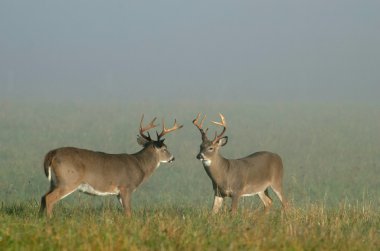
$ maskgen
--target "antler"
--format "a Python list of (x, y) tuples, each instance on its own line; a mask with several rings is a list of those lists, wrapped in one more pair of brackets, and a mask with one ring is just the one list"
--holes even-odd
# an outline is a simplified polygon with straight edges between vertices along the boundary
[(162, 121), (163, 127), (162, 131), (159, 135), (156, 131), (157, 136), (157, 140), (159, 141), (161, 137), (162, 137), (170, 132), (177, 130), (183, 127), (183, 125), (178, 125), (176, 121), (176, 119), (175, 119), (173, 127), (168, 129), (165, 128), (165, 124), (164, 119)]
[(218, 136), (217, 133), (215, 133), (215, 137), (213, 141), (213, 143), (214, 143), (221, 139), (226, 130), (226, 124), (224, 116), (220, 113), (219, 113), (221, 120), (221, 122), (217, 122), (213, 121), (211, 122), (215, 124), (223, 127), (223, 130)]
[(144, 114), (143, 114), (141, 119), (140, 126), (140, 130), (139, 130), (141, 137), (142, 137), (147, 140), (149, 141), (153, 141), (152, 140), (150, 136), (149, 131), (147, 136), (143, 134), (145, 133), (144, 132), (156, 127), (158, 126), (154, 124), (154, 123), (157, 118), (155, 117), (147, 126), (143, 127), (142, 124), (144, 118)]
[(199, 123), (200, 113), (198, 113), (197, 117), (193, 120), (193, 124), (200, 130), (202, 136), (202, 140), (203, 140), (207, 139), (207, 135), (206, 134), (208, 130), (207, 128), (205, 132), (202, 128), (204, 121), (206, 117), (206, 115), (204, 115), (203, 120), (202, 118), (201, 123)]

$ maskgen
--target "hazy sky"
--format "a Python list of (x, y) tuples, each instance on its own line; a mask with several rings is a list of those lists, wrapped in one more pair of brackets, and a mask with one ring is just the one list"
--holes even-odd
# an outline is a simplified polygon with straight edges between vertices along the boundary
[(288, 100), (344, 100), (362, 102), (369, 100), (376, 101), (380, 96), (380, 0), (363, 0), (273, 1), (268, 0), (226, 1), (221, 0), (211, 1), (99, 1), (93, 0), (37, 1), (0, 0), (0, 98), (5, 96), (19, 98), (32, 97), (44, 100), (63, 100), (97, 99), (130, 100), (149, 99), (155, 102), (161, 100), (173, 100), (202, 101), (213, 99), (220, 101), (224, 99), (268, 102)]

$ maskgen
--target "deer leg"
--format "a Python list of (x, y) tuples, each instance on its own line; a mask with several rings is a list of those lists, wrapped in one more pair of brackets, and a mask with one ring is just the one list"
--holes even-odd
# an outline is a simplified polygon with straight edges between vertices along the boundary
[(285, 211), (287, 207), (287, 203), (283, 195), (282, 186), (280, 185), (272, 185), (272, 187), (273, 191), (274, 191), (281, 202), (282, 206), (282, 207)]
[(41, 202), (41, 208), (43, 211), (46, 207), (47, 215), (50, 219), (52, 216), (52, 212), (54, 204), (65, 197), (72, 193), (77, 189), (75, 188), (73, 188), (59, 187), (55, 188), (51, 191), (46, 194), (46, 195), (42, 197)]
[(218, 212), (222, 205), (223, 201), (223, 197), (215, 196), (214, 199), (214, 201), (212, 210), (213, 214), (219, 213)]
[(238, 205), (239, 200), (240, 196), (233, 196), (232, 199), (231, 208), (231, 212), (233, 215), (237, 213)]
[(46, 196), (50, 193), (55, 189), (55, 185), (52, 181), (50, 184), (50, 188), (48, 192), (41, 197), (41, 203), (39, 212), (39, 216), (42, 217), (46, 209)]
[(42, 195), (41, 202), (39, 213), (40, 218), (41, 217), (45, 211), (46, 207), (46, 195), (47, 195), (46, 193), (43, 197)]
[(118, 194), (117, 197), (118, 200), (122, 207), (123, 207), (123, 204), (120, 194)]
[(264, 205), (264, 208), (265, 212), (268, 212), (270, 207), (271, 207), (272, 203), (272, 199), (268, 196), (267, 195), (268, 192), (266, 188), (266, 190), (262, 192), (259, 192), (258, 194)]
[(266, 188), (264, 192), (267, 197), (272, 201), (273, 201), (271, 197), (269, 196), (269, 192), (268, 187), (267, 190)]
[(42, 217), (46, 210), (46, 196), (53, 191), (51, 191), (50, 189), (50, 191), (46, 193), (46, 194), (41, 197), (41, 201), (39, 213), (39, 216)]
[(131, 216), (131, 192), (127, 189), (122, 189), (121, 188), (119, 197), (122, 205), (123, 206), (125, 215), (129, 217)]

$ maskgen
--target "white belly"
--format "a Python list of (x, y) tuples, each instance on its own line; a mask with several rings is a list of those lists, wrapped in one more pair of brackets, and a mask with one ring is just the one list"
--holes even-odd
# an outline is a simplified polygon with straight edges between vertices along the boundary
[(258, 193), (252, 193), (250, 194), (245, 194), (241, 195), (242, 197), (253, 196), (257, 194)]
[(88, 184), (84, 183), (86, 184), (82, 184), (76, 189), (79, 190), (81, 192), (89, 194), (102, 196), (111, 195), (116, 195), (120, 193), (119, 189), (115, 188), (115, 190), (111, 191), (105, 191), (107, 192), (99, 191), (95, 190), (93, 187)]

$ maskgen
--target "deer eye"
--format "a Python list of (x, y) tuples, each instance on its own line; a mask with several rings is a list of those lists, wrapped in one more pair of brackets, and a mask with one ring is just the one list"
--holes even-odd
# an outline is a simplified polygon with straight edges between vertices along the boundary
[(214, 149), (213, 147), (210, 147), (206, 150), (211, 151), (215, 150)]

